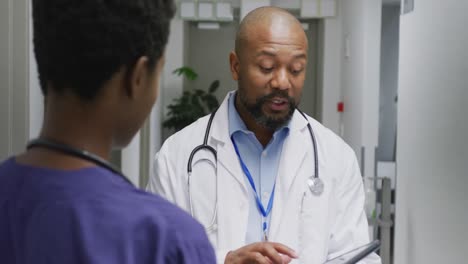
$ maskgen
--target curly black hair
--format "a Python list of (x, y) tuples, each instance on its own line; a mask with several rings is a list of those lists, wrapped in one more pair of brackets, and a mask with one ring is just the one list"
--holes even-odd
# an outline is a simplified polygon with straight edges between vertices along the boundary
[(40, 83), (43, 94), (47, 96), (47, 89), (51, 88), (60, 93), (67, 88), (84, 100), (92, 100), (98, 93), (103, 84), (116, 72), (123, 66), (130, 70), (141, 56), (148, 56), (151, 69), (161, 57), (168, 40), (170, 22), (175, 12), (175, 6), (173, 0), (32, 0), (33, 15), (34, 49), (36, 57)]

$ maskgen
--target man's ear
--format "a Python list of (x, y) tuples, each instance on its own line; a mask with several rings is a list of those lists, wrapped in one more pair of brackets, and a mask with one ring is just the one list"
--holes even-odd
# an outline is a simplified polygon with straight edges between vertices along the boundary
[(238, 81), (240, 76), (239, 73), (239, 68), (240, 66), (239, 59), (235, 51), (231, 51), (229, 57), (230, 64), (230, 68), (233, 80), (237, 81), (237, 79)]
[(132, 98), (136, 95), (143, 92), (144, 93), (148, 84), (148, 79), (150, 78), (148, 69), (149, 63), (148, 57), (142, 56), (136, 61), (132, 68), (128, 68), (125, 80), (126, 84), (125, 87), (128, 97)]

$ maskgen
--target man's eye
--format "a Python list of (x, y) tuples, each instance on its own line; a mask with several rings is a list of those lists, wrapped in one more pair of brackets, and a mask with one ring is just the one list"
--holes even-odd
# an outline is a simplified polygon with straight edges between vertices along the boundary
[(291, 72), (292, 74), (296, 75), (300, 74), (303, 70), (304, 69), (292, 69)]
[(266, 73), (270, 73), (273, 69), (273, 67), (260, 67), (262, 71)]

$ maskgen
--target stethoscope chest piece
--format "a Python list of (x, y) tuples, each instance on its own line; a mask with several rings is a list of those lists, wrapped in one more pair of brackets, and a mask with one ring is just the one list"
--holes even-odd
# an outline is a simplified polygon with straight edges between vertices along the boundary
[(319, 178), (312, 176), (308, 178), (307, 183), (310, 190), (312, 194), (316, 195), (314, 196), (319, 196), (323, 193), (324, 189), (324, 185), (323, 181)]

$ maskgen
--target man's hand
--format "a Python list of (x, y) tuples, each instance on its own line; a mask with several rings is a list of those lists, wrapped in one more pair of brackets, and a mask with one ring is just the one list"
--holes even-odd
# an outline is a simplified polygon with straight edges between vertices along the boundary
[(279, 243), (269, 242), (258, 242), (245, 246), (234, 251), (231, 251), (226, 255), (225, 264), (245, 264), (249, 263), (256, 264), (282, 264), (289, 263), (293, 259), (298, 257), (296, 253), (291, 249), (284, 245)]

